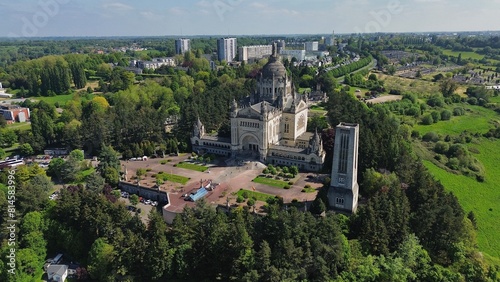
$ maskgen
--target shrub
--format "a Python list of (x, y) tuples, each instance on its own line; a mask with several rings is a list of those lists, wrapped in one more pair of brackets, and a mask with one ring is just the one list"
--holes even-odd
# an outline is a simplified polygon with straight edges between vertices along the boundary
[(288, 183), (289, 185), (293, 185), (295, 183), (293, 181), (289, 181)]
[(247, 204), (249, 206), (254, 206), (255, 204), (255, 200), (253, 198), (249, 198), (251, 199), (248, 199)]
[(245, 201), (246, 200), (242, 197), (244, 196), (239, 195), (236, 200), (237, 203), (241, 203)]
[(248, 193), (249, 192), (245, 191), (242, 193), (242, 197), (245, 199), (248, 199), (249, 197)]
[(420, 138), (420, 132), (416, 130), (412, 130), (411, 135), (412, 138)]
[(459, 168), (459, 163), (460, 163), (458, 159), (456, 158), (450, 158), (447, 164), (445, 165), (451, 169), (456, 170), (460, 169)]
[(435, 142), (439, 141), (440, 139), (438, 134), (434, 132), (429, 132), (425, 134), (422, 138), (423, 141), (430, 142), (430, 141)]
[(478, 98), (472, 97), (467, 99), (467, 103), (469, 103), (471, 105), (477, 105), (478, 102), (477, 99)]
[(453, 115), (456, 116), (461, 116), (465, 114), (465, 109), (460, 107), (457, 107), (453, 109)]
[(443, 110), (441, 113), (441, 120), (450, 120), (452, 115), (452, 113), (448, 110)]
[(147, 172), (149, 172), (153, 170), (151, 168), (147, 168), (146, 171)]
[(435, 144), (434, 151), (439, 154), (446, 154), (448, 152), (449, 148), (449, 144), (445, 142), (441, 141), (440, 141)]
[(433, 117), (429, 114), (427, 114), (423, 116), (422, 120), (422, 124), (426, 125), (430, 125), (435, 122), (434, 121)]
[(310, 184), (306, 184), (304, 187), (304, 188), (308, 189), (306, 188), (311, 188), (311, 185)]
[(287, 185), (284, 186), (284, 189), (290, 189), (291, 187), (291, 186), (287, 184)]
[(431, 113), (432, 118), (434, 123), (436, 123), (440, 120), (441, 114), (439, 112), (435, 111)]

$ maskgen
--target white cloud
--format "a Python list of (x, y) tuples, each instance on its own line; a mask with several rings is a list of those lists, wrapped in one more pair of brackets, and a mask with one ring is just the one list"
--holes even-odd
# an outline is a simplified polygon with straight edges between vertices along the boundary
[(150, 11), (143, 11), (139, 13), (141, 14), (140, 15), (145, 18), (149, 20), (161, 20), (163, 17), (160, 15)]
[(186, 11), (183, 9), (179, 7), (173, 7), (169, 9), (168, 8), (168, 13), (174, 15), (182, 15), (186, 14)]
[(106, 3), (101, 6), (105, 9), (117, 11), (124, 11), (133, 10), (133, 7), (119, 2), (116, 2), (112, 3)]

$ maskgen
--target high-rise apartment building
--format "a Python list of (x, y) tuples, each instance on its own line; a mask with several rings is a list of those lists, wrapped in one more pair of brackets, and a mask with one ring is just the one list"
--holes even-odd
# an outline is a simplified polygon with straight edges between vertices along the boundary
[(236, 57), (237, 39), (235, 38), (221, 38), (217, 40), (217, 50), (218, 60), (221, 61), (225, 60), (227, 63), (232, 62), (235, 58)]

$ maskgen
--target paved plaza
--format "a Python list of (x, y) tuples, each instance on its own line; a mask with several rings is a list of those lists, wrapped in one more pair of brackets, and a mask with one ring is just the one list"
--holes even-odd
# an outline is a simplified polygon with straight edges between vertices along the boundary
[[(209, 192), (205, 198), (206, 202), (214, 205), (219, 204), (226, 205), (228, 198), (231, 205), (236, 204), (236, 192), (241, 189), (254, 190), (259, 192), (282, 197), (285, 203), (288, 203), (295, 199), (301, 202), (310, 202), (315, 199), (317, 192), (311, 193), (300, 192), (307, 183), (314, 188), (318, 188), (322, 186), (320, 179), (322, 176), (314, 173), (301, 173), (294, 179), (294, 183), (289, 190), (252, 182), (254, 178), (260, 175), (265, 167), (263, 163), (252, 161), (218, 159), (211, 164), (205, 165), (210, 168), (204, 172), (175, 167), (175, 165), (181, 162), (190, 162), (189, 154), (184, 155), (162, 158), (149, 159), (144, 161), (121, 161), (122, 169), (127, 169), (127, 178), (129, 182), (133, 182), (137, 170), (141, 168), (148, 170), (146, 176), (143, 176), (140, 182), (140, 186), (154, 187), (156, 184), (156, 180), (153, 176), (161, 172), (187, 177), (191, 179), (185, 184), (183, 184), (167, 181), (158, 188), (169, 193), (171, 205), (168, 209), (174, 212), (181, 212), (185, 206), (193, 206), (196, 204), (189, 201), (185, 201), (184, 195), (189, 194), (200, 188), (200, 182), (206, 183), (210, 180), (214, 183), (219, 183), (215, 190)], [(260, 207), (263, 203), (256, 205)]]

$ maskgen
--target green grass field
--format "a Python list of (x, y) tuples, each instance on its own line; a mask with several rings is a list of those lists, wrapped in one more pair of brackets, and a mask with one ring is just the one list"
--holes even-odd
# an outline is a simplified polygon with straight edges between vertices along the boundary
[(183, 185), (184, 185), (191, 179), (189, 178), (178, 175), (166, 173), (160, 173), (156, 175), (157, 179), (160, 179), (164, 181), (169, 181), (182, 184)]
[(283, 181), (270, 178), (262, 177), (256, 177), (253, 181), (253, 182), (267, 185), (280, 188), (284, 188), (287, 185), (289, 185), (288, 182)]
[(474, 52), (464, 52), (448, 50), (443, 50), (443, 54), (449, 56), (458, 57), (460, 53), (462, 57), (462, 59), (475, 59), (480, 60), (484, 58), (484, 55), (479, 54)]
[(15, 122), (17, 123), (9, 124), (8, 123), (7, 128), (14, 130), (19, 130), (24, 131), (29, 130), (31, 129), (31, 125), (30, 123), (22, 122), (24, 123)]
[(258, 201), (262, 201), (264, 202), (269, 198), (274, 198), (274, 196), (272, 195), (258, 192), (242, 189), (240, 189), (237, 193), (238, 196), (243, 196), (243, 192), (244, 194), (245, 192), (248, 194), (249, 198), (254, 198)]
[(53, 105), (57, 102), (62, 106), (68, 101), (72, 100), (74, 96), (74, 94), (68, 94), (66, 95), (60, 95), (48, 97), (32, 97), (32, 99), (42, 101), (44, 101), (52, 105)]
[(499, 121), (500, 118), (494, 111), (478, 106), (463, 105), (463, 107), (470, 110), (463, 116), (454, 116), (448, 121), (440, 121), (431, 125), (423, 125), (419, 124), (414, 126), (414, 129), (418, 131), (423, 135), (429, 132), (435, 132), (444, 135), (456, 135), (466, 130), (473, 133), (479, 132), (480, 133), (485, 133), (494, 126), (491, 121)]
[(194, 164), (182, 162), (175, 165), (175, 167), (187, 169), (202, 172), (204, 172), (209, 169), (207, 168), (209, 167), (205, 166)]
[(481, 153), (475, 156), (483, 163), (486, 169), (486, 181), (483, 183), (478, 182), (474, 179), (466, 176), (451, 174), (439, 168), (427, 160), (423, 162), (430, 171), (444, 186), (448, 190), (453, 192), (458, 198), (466, 213), (473, 211), (477, 220), (478, 232), (477, 237), (480, 250), (493, 257), (500, 258), (500, 227), (500, 207), (498, 204), (500, 200), (500, 193), (499, 189), (500, 177), (500, 168), (498, 165), (500, 162), (500, 140), (493, 140), (482, 139), (479, 148)]

